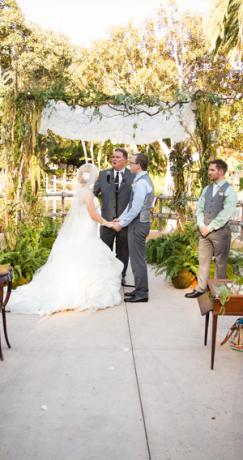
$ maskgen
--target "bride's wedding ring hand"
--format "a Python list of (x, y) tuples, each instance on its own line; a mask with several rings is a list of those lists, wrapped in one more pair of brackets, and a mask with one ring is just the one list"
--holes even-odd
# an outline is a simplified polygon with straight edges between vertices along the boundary
[(104, 225), (109, 228), (113, 228), (113, 222), (107, 221), (105, 221)]
[(122, 228), (118, 220), (108, 221), (104, 219), (103, 218), (101, 226), (102, 225), (103, 225), (107, 227), (108, 228), (112, 228), (116, 231), (119, 232), (121, 229)]
[(100, 221), (101, 225), (105, 226), (109, 228), (112, 228), (113, 226), (113, 222), (109, 221), (105, 220), (107, 219), (102, 218), (101, 223)]

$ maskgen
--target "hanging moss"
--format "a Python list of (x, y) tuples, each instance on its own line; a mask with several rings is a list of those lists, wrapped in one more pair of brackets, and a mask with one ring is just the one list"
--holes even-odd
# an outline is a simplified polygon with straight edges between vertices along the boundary
[(198, 178), (202, 189), (208, 184), (208, 167), (209, 161), (215, 158), (216, 154), (216, 144), (215, 140), (220, 119), (220, 112), (221, 102), (222, 102), (218, 96), (214, 94), (209, 94), (201, 93), (199, 97), (195, 99), (196, 103), (196, 135), (199, 141), (198, 149), (199, 157), (199, 166)]
[(171, 208), (177, 212), (178, 219), (177, 221), (178, 229), (183, 230), (186, 221), (187, 195), (187, 187), (185, 174), (192, 166), (192, 154), (191, 149), (186, 142), (182, 142), (176, 144), (173, 148), (170, 154), (170, 170), (174, 180), (174, 186), (173, 199), (171, 203)]

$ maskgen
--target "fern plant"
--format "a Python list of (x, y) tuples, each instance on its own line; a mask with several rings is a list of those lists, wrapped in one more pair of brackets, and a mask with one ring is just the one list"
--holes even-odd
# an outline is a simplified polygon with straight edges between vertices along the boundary
[(145, 250), (146, 258), (147, 262), (151, 264), (156, 263), (157, 261), (158, 254), (163, 243), (166, 239), (165, 237), (160, 237), (153, 240), (149, 240), (146, 244)]
[(183, 232), (178, 230), (175, 231), (166, 237), (161, 237), (156, 240), (148, 242), (146, 246), (146, 253), (147, 261), (151, 263), (155, 263), (155, 273), (158, 274), (165, 273), (166, 276), (174, 280), (182, 270), (189, 272), (196, 276), (198, 271), (198, 235), (196, 227), (192, 224), (187, 224)]
[(160, 249), (159, 253), (161, 257), (157, 266), (155, 270), (157, 274), (164, 273), (166, 274), (166, 277), (174, 278), (178, 275), (181, 270), (186, 270), (196, 275), (198, 271), (198, 251), (197, 247), (192, 244), (186, 245), (180, 241), (171, 240), (164, 243), (163, 248)]
[[(15, 287), (21, 284), (24, 284), (30, 281), (37, 269), (45, 263), (49, 255), (53, 243), (57, 235), (59, 224), (48, 219), (44, 218), (38, 225), (26, 221), (20, 222), (16, 228), (12, 228), (12, 234), (10, 239), (6, 241), (5, 246), (0, 253), (0, 264), (10, 265), (13, 269), (13, 286)], [(11, 245), (7, 242), (11, 240)]]

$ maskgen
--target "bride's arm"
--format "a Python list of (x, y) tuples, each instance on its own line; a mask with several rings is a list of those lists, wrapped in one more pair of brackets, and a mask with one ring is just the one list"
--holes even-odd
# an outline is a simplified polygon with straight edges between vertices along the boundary
[(109, 222), (102, 218), (96, 211), (94, 204), (93, 198), (93, 194), (90, 194), (87, 199), (87, 207), (90, 217), (95, 221), (101, 224), (110, 228), (114, 225), (113, 224), (112, 222)]

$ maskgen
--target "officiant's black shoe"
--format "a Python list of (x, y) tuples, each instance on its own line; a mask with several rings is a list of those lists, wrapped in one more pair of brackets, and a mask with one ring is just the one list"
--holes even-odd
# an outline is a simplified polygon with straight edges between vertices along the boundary
[(130, 284), (126, 284), (126, 280), (125, 277), (122, 277), (121, 285), (124, 287), (135, 287), (135, 286)]
[(144, 302), (148, 302), (148, 297), (140, 297), (136, 295), (132, 297), (125, 297), (124, 300), (125, 302), (136, 303)]
[(193, 292), (187, 293), (186, 292), (185, 297), (188, 298), (197, 298), (204, 294), (204, 292), (196, 290), (191, 291)]

